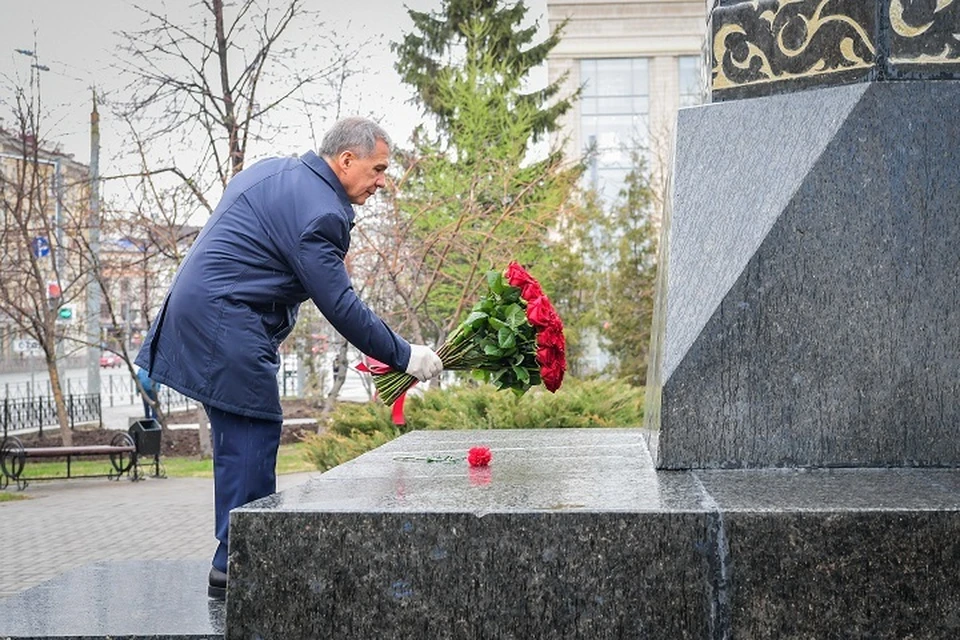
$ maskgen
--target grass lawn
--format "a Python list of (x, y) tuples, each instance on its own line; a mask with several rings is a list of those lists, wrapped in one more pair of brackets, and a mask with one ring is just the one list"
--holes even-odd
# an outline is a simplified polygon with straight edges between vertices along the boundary
[[(165, 457), (160, 459), (165, 468), (168, 477), (213, 477), (213, 461), (190, 458), (169, 458)], [(281, 445), (278, 456), (277, 474), (285, 474), (306, 471), (317, 471), (316, 466), (308, 461), (304, 455), (302, 443)], [(28, 481), (32, 478), (42, 477), (65, 478), (67, 473), (66, 462), (45, 462), (27, 461), (23, 469), (22, 478)], [(105, 475), (114, 470), (108, 459), (103, 460), (78, 458), (71, 460), (71, 476), (96, 475)], [(13, 495), (8, 491), (0, 491), (0, 502), (13, 499), (6, 496)], [(146, 474), (152, 473), (152, 462), (143, 464)]]

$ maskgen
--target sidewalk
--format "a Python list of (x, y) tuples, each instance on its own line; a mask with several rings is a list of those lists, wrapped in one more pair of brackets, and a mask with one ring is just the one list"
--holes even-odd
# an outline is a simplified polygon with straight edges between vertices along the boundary
[[(212, 479), (181, 478), (111, 481), (103, 478), (63, 481), (37, 481), (21, 493), (30, 499), (0, 503), (0, 551), (4, 560), (0, 564), (0, 599), (13, 595), (72, 569), (103, 560), (144, 559), (209, 559), (215, 550)], [(282, 490), (305, 482), (314, 472), (278, 476), (278, 489)]]
[[(33, 482), (21, 493), (29, 499), (0, 503), (0, 600), (39, 584), (69, 570), (102, 560), (141, 559), (210, 559), (215, 549), (212, 478), (149, 478), (135, 483), (125, 477), (117, 481), (100, 478), (80, 478), (68, 480)], [(143, 418), (142, 405), (103, 407), (103, 428), (124, 431), (128, 429), (130, 418)], [(304, 482), (318, 471), (278, 476), (278, 491)], [(196, 424), (182, 424), (170, 428), (199, 428)], [(313, 420), (288, 420), (284, 423), (312, 423)], [(7, 488), (8, 492), (18, 493), (15, 488)]]

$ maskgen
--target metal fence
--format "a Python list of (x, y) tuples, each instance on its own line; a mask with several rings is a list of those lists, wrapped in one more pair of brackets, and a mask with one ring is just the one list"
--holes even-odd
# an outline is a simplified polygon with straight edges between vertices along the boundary
[[(100, 391), (104, 408), (135, 405), (141, 402), (137, 384), (125, 369), (106, 369), (101, 371)], [(13, 400), (30, 400), (40, 397), (53, 395), (51, 383), (44, 372), (34, 372), (29, 379), (23, 379), (0, 382), (0, 397)], [(278, 385), (282, 396), (298, 397), (302, 390), (304, 372), (300, 371), (297, 366), (296, 358), (287, 356), (283, 361), (282, 366), (277, 375)], [(61, 376), (61, 387), (65, 395), (79, 395), (88, 393), (85, 370), (65, 371)], [(179, 407), (188, 406), (191, 401), (174, 391), (162, 386), (166, 391), (161, 394), (164, 407)]]
[(174, 390), (164, 386), (160, 390), (158, 397), (161, 407), (165, 413), (169, 413), (173, 408), (189, 410), (192, 407), (197, 407), (201, 406), (198, 402), (187, 397)]
[[(110, 408), (135, 405), (141, 402), (140, 394), (134, 380), (128, 376), (104, 376), (101, 381), (102, 406)], [(19, 381), (0, 384), (3, 399), (12, 400), (23, 400), (30, 401), (40, 398), (52, 396), (52, 385), (46, 378), (34, 381)], [(165, 408), (189, 407), (192, 401), (173, 390), (163, 387), (160, 398)], [(86, 394), (86, 380), (64, 377), (62, 388), (65, 394), (77, 397)]]
[[(44, 427), (58, 426), (58, 421), (55, 402), (53, 396), (43, 396), (25, 399), (3, 399), (2, 412), (2, 424), (4, 437), (10, 432), (14, 432), (37, 429), (42, 437)], [(101, 397), (96, 394), (69, 394), (65, 399), (71, 429), (78, 423), (101, 422)]]

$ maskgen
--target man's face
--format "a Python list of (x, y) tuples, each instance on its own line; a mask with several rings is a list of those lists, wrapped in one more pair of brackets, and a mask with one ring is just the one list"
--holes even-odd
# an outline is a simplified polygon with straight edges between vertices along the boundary
[(383, 140), (377, 140), (374, 151), (368, 156), (362, 158), (349, 151), (342, 152), (337, 159), (340, 169), (340, 180), (350, 202), (357, 205), (363, 205), (368, 197), (372, 195), (380, 188), (385, 187), (385, 172), (389, 164), (390, 149)]

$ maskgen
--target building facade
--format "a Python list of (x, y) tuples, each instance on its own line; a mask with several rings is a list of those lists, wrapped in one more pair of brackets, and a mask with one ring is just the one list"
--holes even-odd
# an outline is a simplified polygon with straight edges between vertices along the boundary
[(0, 319), (0, 372), (43, 370), (43, 354), (23, 324), (36, 326), (44, 308), (54, 309), (58, 359), (65, 368), (83, 367), (86, 362), (88, 300), (97, 305), (94, 327), (101, 348), (113, 351), (135, 353), (183, 254), (196, 235), (198, 228), (179, 224), (160, 224), (148, 215), (134, 211), (111, 211), (98, 217), (95, 228), (90, 216), (88, 167), (50, 145), (40, 145), (0, 130)]
[(28, 318), (39, 319), (39, 313), (29, 311), (47, 305), (57, 312), (58, 334), (70, 335), (74, 326), (82, 326), (85, 307), (77, 282), (82, 270), (81, 249), (83, 243), (78, 241), (78, 231), (86, 226), (89, 195), (89, 168), (56, 148), (44, 148), (31, 138), (0, 130), (0, 242), (3, 254), (0, 260), (0, 276), (3, 280), (0, 292), (0, 370), (13, 370), (27, 366), (42, 357), (35, 344), (20, 326)]
[(679, 108), (700, 103), (705, 92), (701, 57), (706, 29), (707, 6), (704, 0), (547, 0), (547, 17), (551, 31), (566, 21), (561, 41), (548, 58), (549, 81), (553, 82), (567, 74), (563, 95), (567, 95), (582, 87), (582, 97), (566, 115), (563, 125), (567, 157), (578, 157), (589, 149), (593, 150), (586, 177), (587, 186), (594, 187), (608, 204), (615, 199), (632, 164), (631, 151), (638, 150), (645, 156), (656, 188), (665, 188), (671, 154), (675, 119)]

